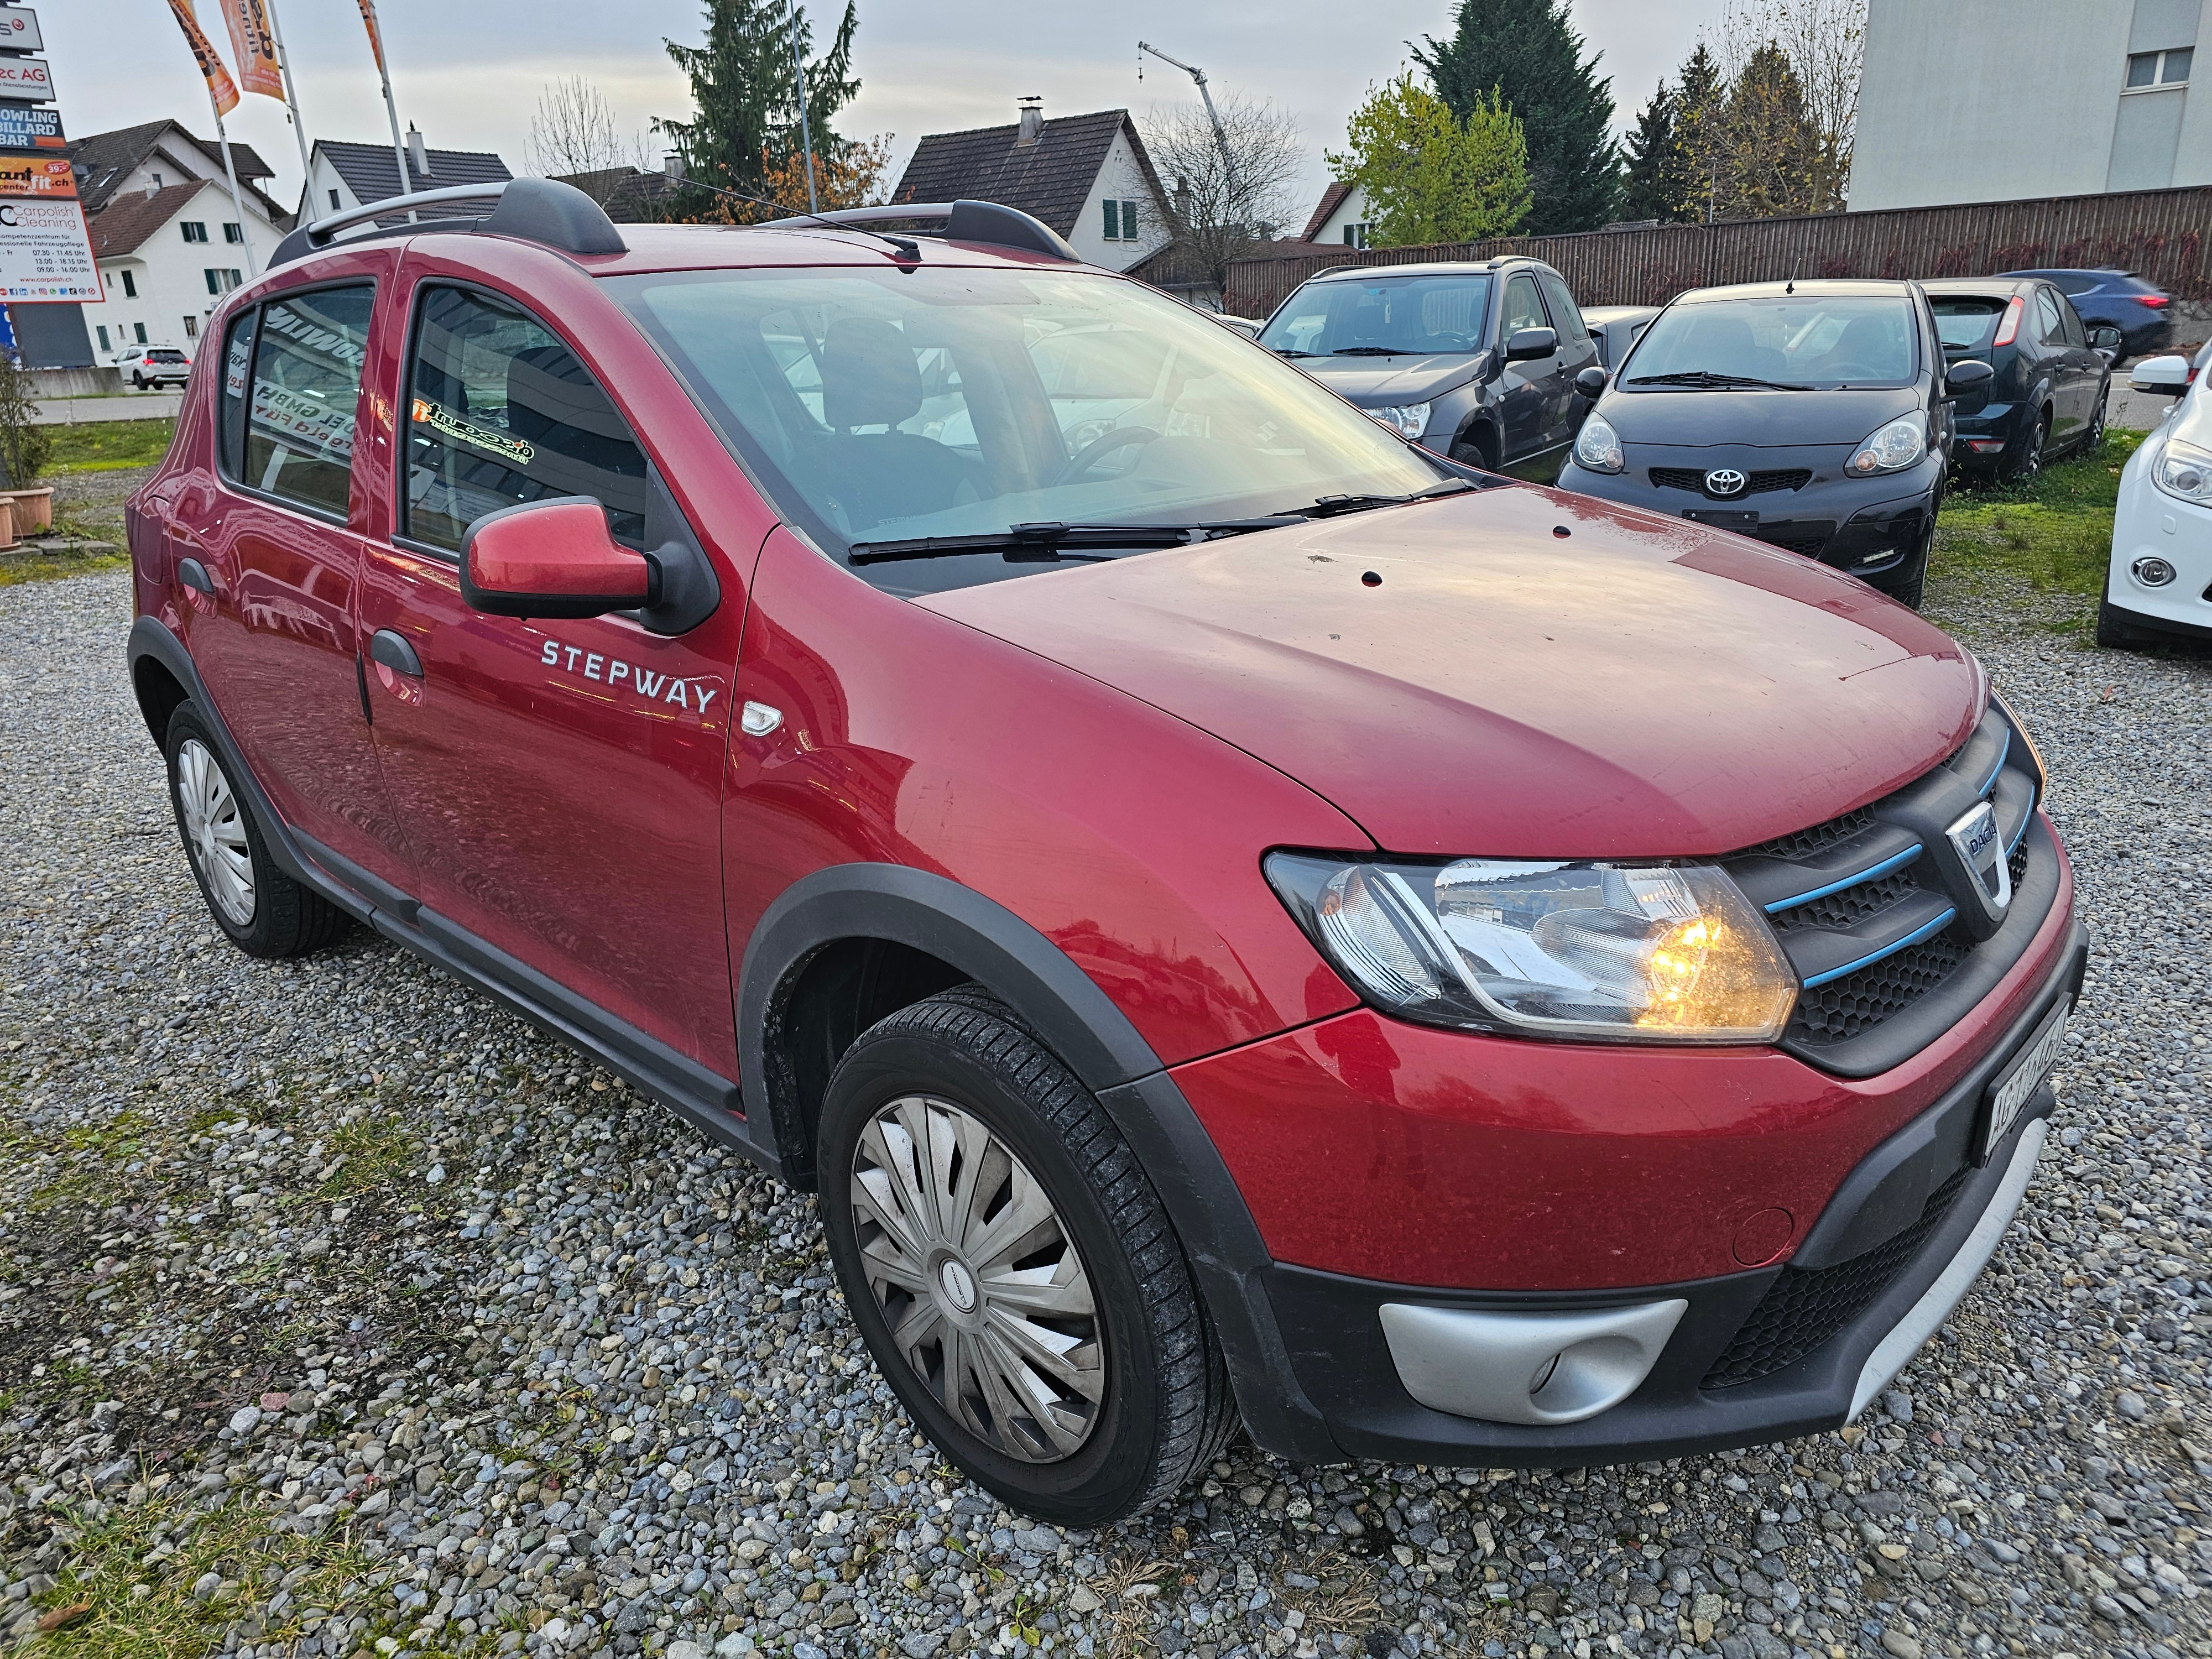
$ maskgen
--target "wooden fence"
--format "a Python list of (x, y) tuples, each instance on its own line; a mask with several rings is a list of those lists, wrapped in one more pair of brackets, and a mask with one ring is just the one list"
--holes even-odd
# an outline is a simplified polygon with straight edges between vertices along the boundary
[(1304, 279), (1331, 268), (1523, 256), (1541, 259), (1559, 270), (1583, 305), (1660, 304), (1685, 289), (1717, 284), (1812, 276), (1940, 277), (2027, 268), (2118, 267), (2138, 272), (2179, 299), (2211, 301), (2212, 185), (2155, 191), (1698, 224), (1361, 251), (1319, 245), (1310, 253), (1269, 255), (1237, 262), (1231, 269), (1224, 308), (1237, 314), (1265, 318)]

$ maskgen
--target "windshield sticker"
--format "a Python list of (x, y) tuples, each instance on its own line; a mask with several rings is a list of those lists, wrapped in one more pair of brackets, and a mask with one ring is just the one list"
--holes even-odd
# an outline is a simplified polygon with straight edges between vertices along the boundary
[(501, 457), (520, 466), (527, 467), (534, 458), (535, 449), (530, 443), (488, 428), (476, 426), (434, 402), (418, 398), (413, 400), (411, 410), (413, 422), (438, 432), (453, 440)]

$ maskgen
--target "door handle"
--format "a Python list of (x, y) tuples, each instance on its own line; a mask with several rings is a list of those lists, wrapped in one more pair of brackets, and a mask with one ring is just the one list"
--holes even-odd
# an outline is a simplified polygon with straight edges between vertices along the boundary
[(178, 579), (183, 586), (211, 598), (215, 595), (214, 585), (204, 567), (197, 557), (185, 556), (179, 560), (178, 566)]
[(371, 660), (398, 673), (420, 679), (424, 672), (418, 655), (410, 643), (401, 635), (389, 629), (375, 631), (371, 639), (369, 653)]

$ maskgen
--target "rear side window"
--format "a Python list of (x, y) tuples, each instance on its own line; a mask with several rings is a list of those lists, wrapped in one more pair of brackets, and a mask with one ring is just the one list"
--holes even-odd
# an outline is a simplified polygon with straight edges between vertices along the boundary
[(1537, 275), (1556, 327), (1563, 340), (1577, 343), (1589, 339), (1589, 331), (1576, 303), (1562, 278), (1547, 270)]
[(2038, 325), (2036, 335), (2042, 344), (2061, 347), (2065, 343), (2063, 328), (2059, 314), (2057, 299), (2052, 289), (2040, 287), (2036, 290), (2035, 306)]
[(2066, 343), (2070, 347), (2083, 348), (2087, 347), (2086, 329), (2078, 313), (2069, 301), (2062, 296), (2057, 299), (2057, 305)]
[(374, 302), (374, 285), (362, 284), (310, 291), (263, 305), (252, 353), (251, 391), (239, 480), (248, 488), (342, 517), (347, 509), (355, 427), (367, 337)]
[(252, 374), (254, 332), (258, 318), (258, 309), (249, 309), (230, 322), (224, 341), (219, 411), (219, 459), (222, 472), (234, 481), (241, 480), (244, 428)]
[(514, 303), (474, 289), (432, 286), (422, 290), (409, 383), (404, 533), (430, 545), (458, 553), (470, 523), (491, 512), (526, 501), (574, 495), (595, 496), (605, 510), (611, 535), (625, 545), (642, 550), (647, 491), (646, 459), (629, 428), (573, 351), (555, 334)]

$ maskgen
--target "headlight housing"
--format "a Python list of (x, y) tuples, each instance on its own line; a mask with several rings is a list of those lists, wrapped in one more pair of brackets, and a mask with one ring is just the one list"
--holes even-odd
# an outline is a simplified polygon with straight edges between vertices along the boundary
[(1432, 405), (1427, 402), (1405, 405), (1374, 408), (1366, 410), (1374, 419), (1395, 428), (1409, 438), (1418, 439), (1425, 429)]
[(1927, 426), (1923, 416), (1915, 414), (1891, 421), (1863, 441), (1846, 464), (1845, 470), (1850, 476), (1865, 477), (1900, 471), (1917, 464), (1927, 453)]
[(2212, 453), (2194, 445), (2169, 438), (2152, 470), (2154, 482), (2161, 491), (2184, 500), (2198, 503), (2212, 502)]
[(1574, 451), (1577, 464), (1591, 471), (1614, 475), (1624, 471), (1625, 460), (1621, 442), (1615, 429), (1601, 416), (1593, 412), (1585, 419), (1577, 436)]
[(1467, 859), (1441, 865), (1278, 852), (1265, 860), (1267, 878), (1331, 963), (1374, 1006), (1409, 1020), (1478, 1030), (1619, 1042), (1759, 1043), (1778, 1038), (1796, 1000), (1799, 982), (1763, 917), (1723, 873), (1714, 868)]

